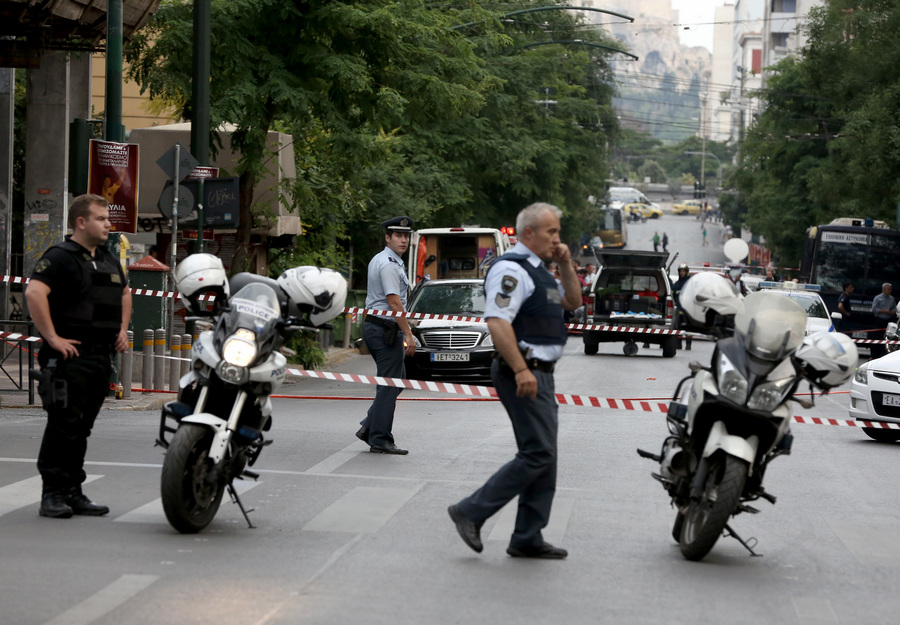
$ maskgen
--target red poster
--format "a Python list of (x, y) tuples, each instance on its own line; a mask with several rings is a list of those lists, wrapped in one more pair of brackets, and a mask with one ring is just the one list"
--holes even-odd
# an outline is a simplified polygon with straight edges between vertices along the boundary
[(138, 183), (138, 145), (96, 140), (91, 140), (88, 179), (88, 192), (105, 197), (109, 204), (109, 211), (112, 231), (131, 233), (137, 232)]

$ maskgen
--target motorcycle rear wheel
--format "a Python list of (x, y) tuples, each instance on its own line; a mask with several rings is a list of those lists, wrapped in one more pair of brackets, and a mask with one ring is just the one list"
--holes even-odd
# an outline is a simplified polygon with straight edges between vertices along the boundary
[(722, 454), (715, 458), (711, 458), (705, 486), (700, 500), (691, 503), (685, 516), (679, 542), (682, 554), (687, 560), (698, 561), (707, 555), (722, 534), (726, 524), (740, 503), (740, 499), (747, 477), (748, 466), (746, 462), (726, 454)]
[(161, 478), (161, 490), (163, 507), (167, 518), (172, 527), (182, 533), (188, 534), (200, 532), (211, 523), (222, 501), (225, 484), (218, 481), (213, 484), (208, 484), (207, 477), (210, 467), (208, 454), (213, 437), (212, 431), (202, 426), (190, 424), (181, 424), (175, 433), (165, 455)]

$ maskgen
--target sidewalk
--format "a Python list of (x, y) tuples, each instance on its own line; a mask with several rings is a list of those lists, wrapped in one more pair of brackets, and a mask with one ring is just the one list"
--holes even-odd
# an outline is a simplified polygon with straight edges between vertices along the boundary
[[(113, 410), (159, 411), (165, 403), (174, 399), (176, 394), (167, 392), (153, 392), (147, 393), (133, 392), (130, 398), (117, 399), (111, 396), (105, 400), (103, 408)], [(34, 405), (28, 405), (27, 376), (25, 378), (25, 391), (17, 391), (14, 384), (4, 376), (0, 381), (0, 408), (8, 408), (25, 409), (30, 408), (41, 409), (40, 399), (35, 389)], [(331, 347), (326, 355), (326, 361), (321, 368), (322, 371), (330, 371), (352, 356), (359, 355), (359, 350), (352, 348)]]

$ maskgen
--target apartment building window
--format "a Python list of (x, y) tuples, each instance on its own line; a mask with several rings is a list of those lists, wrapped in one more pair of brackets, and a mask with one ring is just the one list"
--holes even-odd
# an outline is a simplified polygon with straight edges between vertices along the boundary
[(772, 0), (771, 9), (771, 13), (796, 13), (797, 9), (797, 0)]

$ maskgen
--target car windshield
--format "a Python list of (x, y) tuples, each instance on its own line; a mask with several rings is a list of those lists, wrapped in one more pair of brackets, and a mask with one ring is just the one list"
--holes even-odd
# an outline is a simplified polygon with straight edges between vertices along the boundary
[(807, 316), (811, 317), (828, 319), (829, 316), (823, 302), (819, 297), (805, 294), (783, 293), (779, 293), (790, 298), (799, 304), (806, 312)]
[(485, 306), (484, 284), (452, 284), (430, 283), (423, 286), (410, 305), (410, 312), (432, 314), (444, 314), (453, 315), (465, 313), (475, 316), (483, 314)]

